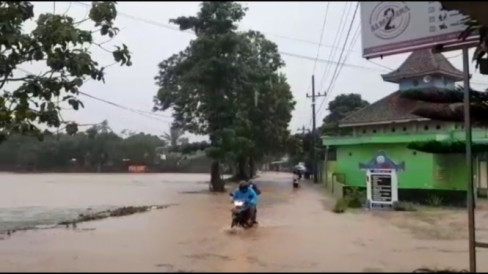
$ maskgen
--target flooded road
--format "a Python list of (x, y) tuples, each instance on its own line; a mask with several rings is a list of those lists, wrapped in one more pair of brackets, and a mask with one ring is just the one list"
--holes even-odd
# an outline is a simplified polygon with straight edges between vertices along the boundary
[[(231, 204), (228, 194), (209, 194), (206, 182), (208, 175), (167, 174), (116, 175), (0, 175), (0, 226), (15, 225), (27, 218), (31, 222), (49, 222), (41, 218), (61, 219), (82, 209), (129, 205), (177, 204), (169, 208), (135, 215), (79, 224), (77, 229), (60, 228), (45, 230), (19, 232), (0, 241), (0, 271), (155, 271), (170, 272), (179, 271), (286, 272), (303, 271), (307, 272), (328, 271), (411, 271), (422, 266), (467, 269), (467, 241), (463, 238), (423, 238), (415, 235), (396, 219), (362, 211), (337, 214), (331, 212), (334, 201), (326, 196), (319, 187), (309, 184), (294, 192), (291, 187), (290, 174), (266, 173), (255, 180), (262, 190), (258, 216), (259, 226), (254, 229), (232, 233), (229, 229)], [(488, 270), (488, 264), (479, 259), (479, 270)], [(33, 210), (39, 213), (26, 215)], [(484, 252), (478, 256), (487, 256)]]

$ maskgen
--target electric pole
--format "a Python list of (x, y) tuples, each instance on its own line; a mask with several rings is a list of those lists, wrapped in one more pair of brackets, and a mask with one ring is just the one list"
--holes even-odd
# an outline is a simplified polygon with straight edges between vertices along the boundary
[(315, 84), (314, 75), (312, 75), (312, 96), (307, 95), (306, 94), (307, 98), (312, 98), (312, 112), (313, 126), (312, 133), (313, 147), (312, 151), (313, 165), (313, 170), (314, 182), (318, 184), (317, 171), (317, 154), (316, 152), (317, 148), (316, 143), (317, 138), (316, 133), (316, 117), (315, 102), (315, 98), (318, 97), (326, 97), (326, 94), (322, 94), (318, 93), (316, 96), (315, 91)]
[(305, 135), (305, 132), (308, 130), (304, 127), (306, 126), (302, 126), (302, 128), (300, 128), (297, 130), (302, 132), (300, 133), (303, 135)]

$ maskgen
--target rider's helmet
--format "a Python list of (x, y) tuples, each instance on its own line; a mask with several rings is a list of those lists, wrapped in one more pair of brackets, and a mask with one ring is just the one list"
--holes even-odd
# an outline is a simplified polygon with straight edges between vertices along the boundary
[(249, 185), (246, 181), (242, 181), (239, 185), (239, 190), (243, 192), (247, 191), (247, 190), (249, 186)]

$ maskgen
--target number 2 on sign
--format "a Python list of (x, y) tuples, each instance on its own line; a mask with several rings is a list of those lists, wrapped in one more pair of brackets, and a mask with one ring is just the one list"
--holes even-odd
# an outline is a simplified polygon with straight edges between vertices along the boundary
[(387, 22), (384, 28), (386, 31), (389, 30), (395, 29), (395, 25), (392, 25), (392, 21), (394, 16), (394, 10), (391, 8), (389, 8), (385, 10), (384, 15), (387, 19)]

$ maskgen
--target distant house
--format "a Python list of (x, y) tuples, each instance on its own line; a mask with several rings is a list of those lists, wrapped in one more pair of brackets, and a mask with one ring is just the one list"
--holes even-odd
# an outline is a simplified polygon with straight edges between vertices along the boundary
[[(442, 54), (435, 54), (428, 50), (414, 51), (398, 69), (382, 76), (383, 80), (398, 84), (399, 90), (344, 118), (340, 123), (340, 127), (348, 130), (349, 134), (345, 136), (322, 136), (322, 143), (326, 147), (325, 182), (329, 189), (340, 196), (344, 188), (366, 188), (370, 202), (381, 204), (391, 204), (399, 200), (411, 200), (424, 201), (433, 196), (441, 197), (445, 201), (464, 201), (466, 196), (466, 176), (465, 155), (429, 154), (407, 149), (407, 143), (414, 141), (441, 140), (454, 137), (460, 140), (464, 140), (463, 124), (430, 120), (411, 113), (423, 102), (409, 100), (400, 96), (401, 92), (413, 88), (450, 88), (463, 79), (462, 72), (454, 67)], [(486, 190), (488, 186), (486, 157), (478, 155), (474, 164), (476, 177), (475, 182), (480, 190)], [(488, 141), (488, 135), (485, 130), (477, 129), (473, 131), (474, 142)]]

